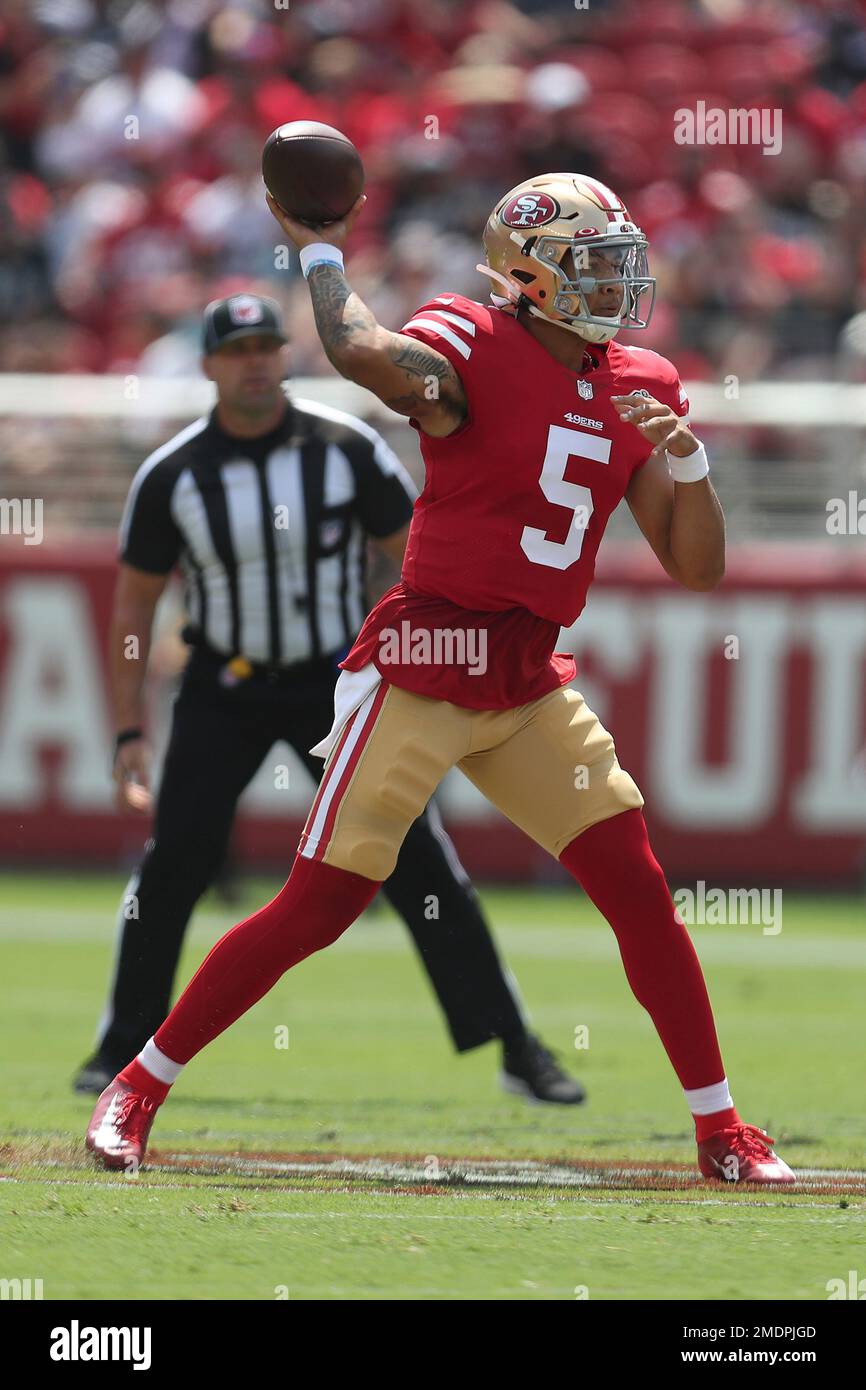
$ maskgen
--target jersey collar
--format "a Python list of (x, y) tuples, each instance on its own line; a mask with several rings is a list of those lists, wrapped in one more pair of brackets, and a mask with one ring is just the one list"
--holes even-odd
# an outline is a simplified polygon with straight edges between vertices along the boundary
[(229, 434), (219, 424), (216, 405), (212, 410), (209, 417), (208, 431), (213, 441), (224, 449), (258, 455), (268, 453), (291, 437), (295, 430), (297, 422), (295, 407), (287, 397), (284, 414), (276, 426), (265, 434), (252, 437), (240, 437)]

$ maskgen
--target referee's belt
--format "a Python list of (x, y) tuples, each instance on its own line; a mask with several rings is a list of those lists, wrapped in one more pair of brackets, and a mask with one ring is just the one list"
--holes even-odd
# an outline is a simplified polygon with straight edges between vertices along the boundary
[(306, 676), (317, 676), (327, 673), (338, 674), (337, 663), (343, 656), (343, 651), (338, 651), (315, 658), (288, 663), (273, 663), (254, 661), (241, 654), (229, 655), (205, 644), (195, 629), (184, 628), (182, 637), (192, 647), (200, 660), (204, 660), (218, 669), (217, 679), (221, 685), (227, 688), (238, 686), (250, 681), (270, 684), (293, 683)]

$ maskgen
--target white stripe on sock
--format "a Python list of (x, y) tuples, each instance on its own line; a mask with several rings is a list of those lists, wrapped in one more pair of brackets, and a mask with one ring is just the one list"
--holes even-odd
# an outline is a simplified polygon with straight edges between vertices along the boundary
[(175, 1063), (159, 1050), (152, 1037), (139, 1054), (137, 1059), (140, 1063), (154, 1078), (167, 1085), (172, 1085), (176, 1080), (184, 1068), (184, 1064)]
[(693, 1116), (713, 1114), (734, 1107), (726, 1077), (720, 1082), (716, 1084), (691, 1090), (684, 1090), (686, 1101)]

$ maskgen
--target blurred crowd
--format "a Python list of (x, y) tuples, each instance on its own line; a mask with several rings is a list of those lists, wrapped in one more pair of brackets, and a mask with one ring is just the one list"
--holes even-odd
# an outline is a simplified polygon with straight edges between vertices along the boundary
[[(0, 0), (0, 371), (185, 373), (197, 370), (200, 312), (210, 298), (245, 288), (276, 295), (287, 309), (297, 374), (325, 369), (294, 253), (286, 267), (275, 252), (282, 235), (265, 207), (259, 160), (267, 133), (283, 122), (307, 117), (337, 126), (357, 144), (365, 162), (369, 200), (350, 245), (349, 276), (383, 322), (398, 328), (430, 294), (453, 290), (486, 299), (489, 286), (475, 271), (485, 217), (502, 192), (535, 172), (572, 169), (598, 177), (622, 194), (651, 241), (650, 264), (660, 286), (651, 329), (633, 339), (673, 357), (687, 378), (851, 375), (866, 358), (866, 11), (854, 0), (470, 0)], [(707, 108), (764, 108), (783, 111), (781, 150), (768, 156), (758, 144), (677, 144), (674, 112), (704, 101)]]

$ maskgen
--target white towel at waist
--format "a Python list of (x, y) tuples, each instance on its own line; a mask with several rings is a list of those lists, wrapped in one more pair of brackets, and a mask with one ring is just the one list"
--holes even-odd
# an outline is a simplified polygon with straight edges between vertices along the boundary
[(308, 751), (315, 756), (327, 759), (337, 742), (341, 732), (347, 721), (376, 687), (381, 680), (381, 675), (373, 663), (369, 663), (358, 672), (343, 670), (339, 677), (334, 690), (334, 722), (328, 735)]

